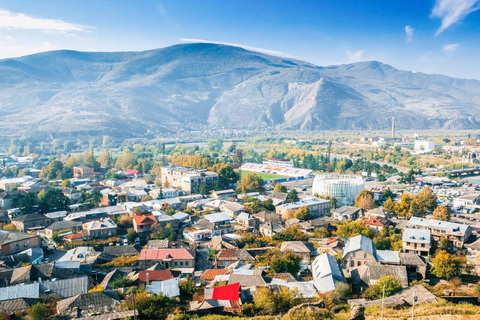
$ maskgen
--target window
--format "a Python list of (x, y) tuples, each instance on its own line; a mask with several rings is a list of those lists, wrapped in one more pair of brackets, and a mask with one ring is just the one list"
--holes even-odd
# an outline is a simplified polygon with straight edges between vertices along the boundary
[(357, 264), (357, 266), (361, 266), (361, 261), (358, 261)]
[(185, 266), (189, 266), (189, 262), (187, 260), (185, 263)]
[(15, 247), (16, 250), (20, 249), (19, 248), (19, 244), (16, 244)]
[(350, 266), (353, 267), (354, 267), (354, 261), (350, 261)]
[(25, 243), (23, 244), (25, 248), (27, 247), (27, 243)]
[(178, 262), (176, 260), (174, 263), (175, 266), (178, 266)]
[(367, 253), (364, 253), (364, 259), (367, 259)]
[(180, 266), (183, 266), (183, 261), (180, 261)]

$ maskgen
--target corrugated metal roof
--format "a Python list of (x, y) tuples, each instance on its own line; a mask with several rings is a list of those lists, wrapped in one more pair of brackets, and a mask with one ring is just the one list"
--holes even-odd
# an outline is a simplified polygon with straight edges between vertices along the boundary
[(57, 295), (62, 299), (70, 297), (81, 294), (87, 293), (89, 289), (89, 278), (86, 276), (80, 277), (61, 280), (49, 281), (41, 283), (43, 292), (55, 293)]
[(372, 240), (369, 238), (362, 235), (358, 235), (349, 239), (345, 246), (342, 258), (344, 258), (348, 253), (353, 252), (358, 250), (362, 250), (376, 256), (375, 252), (376, 250)]
[(22, 298), (39, 298), (40, 294), (40, 283), (34, 283), (32, 284), (28, 284), (13, 286), (6, 287), (4, 288), (0, 288), (0, 301), (7, 300)]

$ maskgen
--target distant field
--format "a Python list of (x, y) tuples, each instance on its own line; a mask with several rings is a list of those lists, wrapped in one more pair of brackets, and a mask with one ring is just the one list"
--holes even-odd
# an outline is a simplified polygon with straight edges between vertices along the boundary
[[(271, 180), (281, 179), (283, 178), (287, 178), (289, 177), (273, 174), (267, 173), (263, 173), (248, 171), (242, 170), (241, 174), (242, 176), (243, 177), (247, 175), (252, 173), (255, 174), (260, 177), (264, 180), (266, 181)], [(237, 171), (239, 170), (234, 170)]]

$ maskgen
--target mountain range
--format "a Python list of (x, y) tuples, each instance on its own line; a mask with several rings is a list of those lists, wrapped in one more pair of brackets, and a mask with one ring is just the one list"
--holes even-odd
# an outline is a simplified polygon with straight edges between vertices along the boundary
[(81, 138), (107, 135), (120, 138), (152, 136), (184, 130), (200, 130), (205, 128), (252, 129), (337, 130), (385, 129), (391, 127), (391, 118), (395, 117), (397, 129), (471, 129), (480, 127), (480, 81), (451, 78), (446, 76), (399, 70), (385, 64), (375, 61), (323, 67), (297, 60), (268, 55), (237, 47), (215, 44), (197, 43), (180, 45), (140, 52), (98, 52), (52, 51), (16, 58), (0, 60), (0, 130), (9, 136), (31, 135)]

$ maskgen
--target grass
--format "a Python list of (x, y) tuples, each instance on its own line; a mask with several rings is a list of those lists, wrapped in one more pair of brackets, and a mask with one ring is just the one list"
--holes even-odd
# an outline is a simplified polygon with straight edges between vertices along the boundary
[[(249, 171), (242, 170), (241, 175), (243, 177), (253, 173), (260, 177), (264, 180), (266, 181), (270, 180), (274, 180), (279, 179), (288, 178), (288, 177), (275, 174), (266, 173), (262, 173)], [(238, 170), (234, 170), (237, 171), (238, 173)]]

